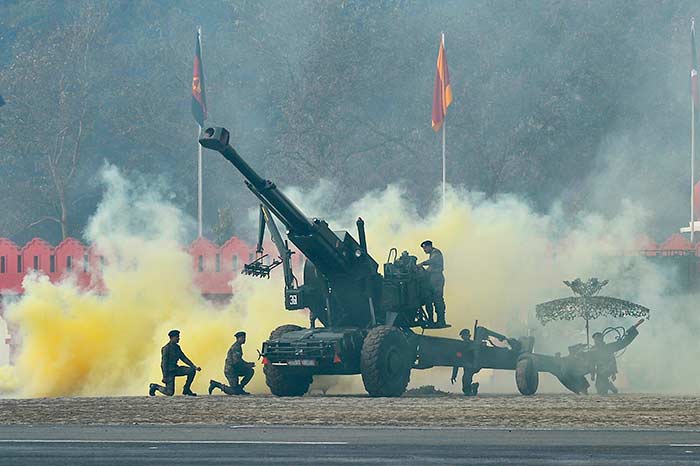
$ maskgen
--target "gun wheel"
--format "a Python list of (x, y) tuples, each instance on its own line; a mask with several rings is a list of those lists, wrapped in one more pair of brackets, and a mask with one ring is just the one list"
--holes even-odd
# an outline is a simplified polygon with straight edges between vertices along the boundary
[(517, 387), (520, 393), (527, 396), (535, 394), (537, 390), (539, 382), (539, 374), (531, 357), (524, 357), (517, 362), (515, 373)]
[[(289, 374), (284, 367), (265, 365), (263, 368), (267, 384), (272, 394), (283, 397), (296, 396), (303, 396), (308, 390), (312, 382), (312, 375)], [(270, 340), (276, 339), (285, 333), (303, 329), (299, 325), (287, 324), (279, 327), (270, 333)]]
[(381, 326), (370, 330), (363, 343), (361, 354), (361, 375), (366, 390), (372, 397), (397, 397), (403, 394), (410, 380), (410, 373), (415, 356), (405, 335), (397, 327)]

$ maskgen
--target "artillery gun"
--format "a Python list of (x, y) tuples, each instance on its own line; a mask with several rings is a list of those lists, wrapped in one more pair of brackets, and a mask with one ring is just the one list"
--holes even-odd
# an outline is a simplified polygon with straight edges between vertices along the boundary
[[(559, 371), (559, 365), (554, 357), (533, 354), (534, 338), (511, 339), (483, 327), (475, 326), (473, 338), (467, 341), (419, 334), (412, 329), (432, 327), (424, 307), (429, 304), (430, 286), (426, 272), (417, 264), (416, 257), (392, 249), (380, 275), (378, 262), (368, 253), (364, 222), (360, 217), (357, 221), (358, 242), (348, 231), (333, 231), (323, 219), (307, 217), (270, 181), (259, 176), (230, 144), (230, 133), (224, 128), (206, 128), (199, 141), (202, 146), (219, 152), (244, 176), (246, 185), (260, 201), (260, 234), (258, 240), (258, 259), (245, 267), (243, 273), (266, 278), (274, 266), (283, 265), (285, 282), (284, 298), (286, 310), (308, 309), (310, 313), (309, 329), (292, 324), (278, 327), (262, 345), (263, 370), (271, 393), (280, 396), (302, 396), (307, 392), (314, 375), (344, 375), (361, 374), (366, 391), (372, 396), (400, 396), (406, 389), (412, 370), (443, 366), (448, 367), (463, 366), (476, 373), (483, 368), (515, 370), (518, 389), (525, 395), (535, 394), (538, 383), (538, 371)], [(303, 270), (303, 283), (299, 284), (291, 268), (291, 251), (277, 228), (275, 217), (285, 225), (287, 238), (306, 258)], [(265, 225), (269, 229), (274, 243), (279, 251), (279, 259), (268, 265), (261, 260)], [(507, 343), (508, 347), (499, 347), (488, 343), (492, 337)], [(318, 319), (323, 327), (315, 326)]]

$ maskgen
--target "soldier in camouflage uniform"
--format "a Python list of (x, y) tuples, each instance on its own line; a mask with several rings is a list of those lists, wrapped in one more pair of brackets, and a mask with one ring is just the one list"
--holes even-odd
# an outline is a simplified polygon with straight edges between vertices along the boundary
[(599, 332), (594, 333), (592, 336), (594, 344), (590, 352), (593, 364), (593, 369), (591, 377), (595, 382), (596, 390), (598, 394), (605, 395), (609, 392), (617, 394), (618, 390), (613, 383), (616, 377), (618, 371), (616, 362), (615, 353), (621, 350), (630, 344), (639, 334), (637, 327), (644, 321), (642, 319), (626, 331), (624, 336), (620, 339), (611, 343), (605, 343), (603, 334)]
[[(253, 376), (255, 363), (244, 361), (242, 346), (246, 341), (246, 333), (243, 331), (239, 331), (234, 336), (236, 340), (229, 349), (225, 360), (224, 373), (230, 385), (224, 384), (214, 380), (210, 380), (209, 394), (211, 394), (216, 387), (229, 395), (250, 395), (243, 388), (249, 383)], [(243, 378), (239, 382), (239, 376)]]
[(444, 287), (445, 283), (444, 273), (444, 261), (442, 252), (438, 249), (434, 247), (431, 240), (426, 240), (420, 244), (425, 253), (429, 255), (429, 259), (419, 264), (427, 267), (428, 272), (433, 293), (432, 300), (432, 304), (428, 306), (430, 321), (433, 322), (433, 305), (437, 318), (436, 327), (446, 327), (445, 314)]
[[(478, 392), (479, 383), (473, 383), (473, 379), (474, 371), (472, 363), (465, 362), (462, 366), (454, 366), (452, 372), (451, 379), (451, 383), (454, 384), (456, 380), (458, 373), (460, 367), (463, 369), (462, 382), (462, 390), (465, 396), (476, 396)], [(471, 338), (471, 333), (469, 329), (462, 329), (459, 334), (463, 341), (469, 342)], [(466, 351), (461, 354), (465, 355)]]
[[(149, 385), (149, 395), (154, 397), (157, 391), (167, 396), (173, 396), (175, 388), (175, 378), (178, 376), (187, 376), (186, 381), (183, 387), (183, 395), (190, 396), (196, 396), (196, 393), (191, 391), (191, 385), (194, 379), (196, 371), (202, 370), (197, 366), (187, 357), (179, 346), (180, 334), (180, 330), (171, 330), (168, 334), (170, 340), (161, 350), (161, 366), (164, 386), (153, 383)], [(188, 366), (181, 366), (177, 364), (181, 360)]]

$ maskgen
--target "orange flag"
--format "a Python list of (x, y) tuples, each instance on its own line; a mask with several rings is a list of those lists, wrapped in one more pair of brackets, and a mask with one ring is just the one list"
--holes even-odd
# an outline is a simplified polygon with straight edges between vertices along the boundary
[(449, 75), (444, 43), (444, 33), (439, 47), (435, 80), (432, 113), (432, 129), (437, 132), (443, 125), (447, 109), (452, 101), (452, 93), (450, 85)]

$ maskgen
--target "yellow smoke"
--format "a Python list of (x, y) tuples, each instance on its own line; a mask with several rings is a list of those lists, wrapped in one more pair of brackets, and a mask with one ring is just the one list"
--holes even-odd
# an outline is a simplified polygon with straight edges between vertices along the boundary
[[(280, 274), (270, 280), (237, 279), (238, 294), (231, 303), (221, 308), (203, 299), (192, 285), (192, 258), (180, 249), (187, 226), (180, 211), (149, 190), (140, 190), (127, 182), (111, 167), (105, 171), (106, 194), (85, 235), (98, 246), (108, 261), (104, 274), (107, 295), (81, 291), (69, 281), (53, 285), (43, 276), (29, 276), (25, 281), (26, 295), (9, 309), (10, 318), (20, 326), (24, 339), (16, 369), (0, 371), (0, 390), (17, 380), (16, 396), (117, 395), (145, 394), (149, 382), (160, 382), (160, 349), (166, 342), (168, 329), (181, 329), (183, 351), (204, 370), (196, 375), (194, 390), (204, 393), (210, 378), (223, 380), (223, 360), (236, 330), (247, 330), (246, 358), (254, 361), (262, 342), (277, 325), (289, 323), (307, 324), (306, 313), (284, 311)], [(346, 217), (328, 215), (332, 228), (354, 225), (356, 215), (366, 220), (370, 252), (381, 265), (391, 247), (406, 249), (424, 260), (418, 244), (428, 237), (445, 254), (447, 319), (454, 327), (430, 334), (456, 337), (461, 328), (472, 328), (475, 319), (495, 330), (518, 336), (528, 332), (535, 303), (567, 294), (559, 284), (562, 279), (597, 275), (607, 279), (601, 257), (624, 246), (633, 236), (640, 215), (635, 211), (611, 221), (591, 217), (571, 225), (561, 235), (559, 223), (549, 216), (535, 214), (527, 205), (509, 196), (489, 201), (451, 190), (445, 207), (426, 214), (417, 212), (399, 189), (393, 188), (370, 194), (345, 211)], [(449, 389), (449, 369), (413, 372), (412, 385), (429, 383)], [(345, 378), (333, 391), (363, 391), (359, 377)], [(250, 387), (255, 393), (268, 393), (260, 366)], [(339, 378), (324, 378), (316, 385), (324, 389)], [(310, 215), (318, 211), (300, 202)], [(482, 374), (482, 382), (491, 380), (491, 374)]]
[[(448, 329), (426, 331), (431, 335), (458, 338), (460, 328), (473, 328), (476, 318), (480, 324), (509, 336), (520, 337), (542, 328), (533, 320), (535, 304), (568, 295), (568, 291), (560, 282), (565, 279), (593, 276), (612, 278), (613, 271), (605, 264), (605, 257), (618, 256), (622, 249), (632, 250), (631, 242), (643, 219), (643, 214), (630, 207), (613, 221), (606, 221), (593, 215), (571, 220), (567, 228), (561, 228), (562, 223), (557, 214), (544, 215), (535, 213), (528, 205), (510, 195), (488, 201), (469, 193), (449, 189), (445, 208), (433, 208), (432, 212), (418, 212), (401, 189), (390, 187), (381, 193), (369, 194), (350, 208), (348, 216), (341, 221), (346, 225), (352, 225), (352, 219), (361, 215), (366, 222), (368, 246), (373, 257), (383, 264), (391, 247), (407, 250), (421, 261), (427, 258), (418, 245), (428, 238), (444, 253), (446, 282), (445, 293), (447, 321), (453, 326)], [(412, 371), (410, 387), (430, 384), (444, 390), (458, 391), (462, 386), (450, 384), (450, 368), (435, 368), (424, 371)], [(513, 372), (484, 370), (475, 377), (486, 391), (516, 391)], [(351, 382), (342, 383), (339, 388), (345, 390), (362, 391), (361, 381), (357, 377)], [(577, 338), (576, 332), (582, 328), (581, 321), (568, 324), (571, 338)], [(560, 343), (554, 351), (564, 351), (566, 346), (579, 341), (558, 339)], [(561, 385), (545, 378), (544, 385), (559, 391)]]
[[(148, 382), (160, 382), (160, 347), (168, 341), (167, 332), (174, 327), (182, 331), (181, 345), (186, 354), (203, 369), (195, 381), (195, 388), (204, 392), (211, 377), (222, 381), (223, 359), (236, 331), (243, 328), (250, 334), (245, 348), (248, 359), (256, 360), (256, 350), (277, 324), (300, 320), (300, 314), (287, 314), (280, 305), (279, 283), (263, 281), (242, 284), (241, 298), (220, 309), (201, 298), (192, 285), (191, 257), (173, 245), (151, 245), (144, 243), (142, 248), (129, 251), (138, 254), (139, 266), (129, 270), (107, 268), (104, 280), (110, 292), (105, 296), (82, 292), (69, 283), (53, 285), (44, 277), (34, 277), (25, 281), (26, 296), (12, 308), (12, 318), (20, 325), (23, 336), (22, 348), (16, 370), (17, 378), (22, 381), (20, 395), (30, 396), (101, 395), (128, 395), (145, 394)], [(256, 377), (251, 387), (255, 391), (263, 391), (263, 377)]]
[[(160, 348), (168, 341), (167, 332), (174, 328), (181, 330), (181, 346), (190, 359), (203, 368), (195, 380), (194, 389), (205, 392), (210, 378), (223, 381), (223, 360), (235, 332), (244, 328), (248, 333), (248, 341), (244, 349), (246, 359), (255, 361), (262, 342), (277, 325), (290, 322), (302, 323), (306, 321), (303, 313), (289, 313), (283, 309), (282, 285), (278, 279), (255, 281), (246, 277), (238, 277), (239, 294), (229, 305), (218, 307), (204, 299), (193, 285), (191, 257), (181, 248), (178, 236), (182, 230), (181, 213), (149, 191), (140, 191), (128, 183), (111, 167), (105, 173), (107, 193), (87, 232), (88, 237), (98, 245), (108, 261), (103, 274), (107, 295), (81, 291), (69, 280), (60, 284), (51, 284), (46, 276), (28, 276), (24, 281), (25, 293), (21, 300), (8, 308), (9, 318), (20, 327), (22, 335), (22, 345), (16, 368), (0, 370), (0, 390), (13, 388), (13, 395), (25, 396), (110, 395), (134, 395), (146, 393), (149, 382), (160, 382)], [(260, 367), (250, 387), (255, 393), (266, 390)], [(178, 391), (183, 383), (178, 378)]]

